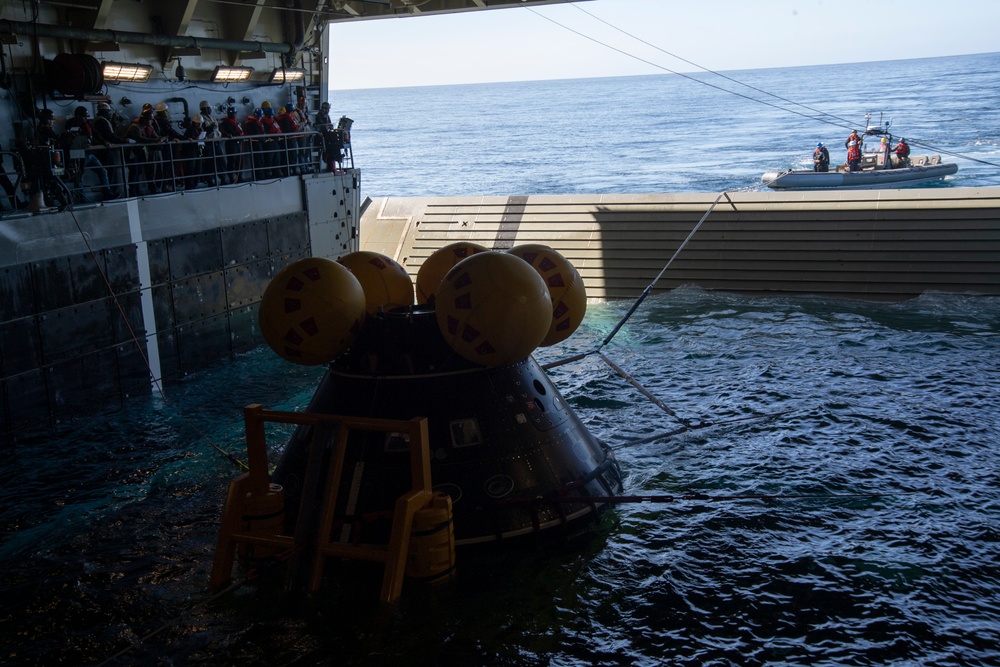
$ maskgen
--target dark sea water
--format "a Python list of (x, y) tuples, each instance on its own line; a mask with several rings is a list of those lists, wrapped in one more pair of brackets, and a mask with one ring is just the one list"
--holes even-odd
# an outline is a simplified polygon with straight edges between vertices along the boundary
[[(68, 423), (60, 434), (21, 443), (0, 461), (0, 660), (9, 665), (453, 665), (457, 666), (850, 665), (1000, 665), (1000, 297), (930, 294), (898, 305), (818, 298), (756, 298), (684, 288), (647, 299), (604, 351), (679, 417), (655, 406), (592, 354), (549, 373), (591, 431), (617, 449), (627, 494), (672, 496), (671, 502), (622, 504), (574, 541), (462, 556), (456, 581), (437, 589), (408, 585), (398, 606), (380, 610), (363, 578), (330, 576), (322, 595), (306, 598), (248, 584), (213, 600), (206, 589), (226, 485), (239, 471), (215, 448), (243, 455), (242, 406), (256, 401), (274, 409), (303, 409), (322, 371), (290, 366), (264, 348), (199, 374), (129, 409)], [(658, 77), (343, 93), (355, 120), (355, 156), (370, 195), (620, 192), (753, 188), (761, 170), (804, 162), (817, 134), (833, 143), (842, 133), (763, 111)], [(850, 117), (886, 108), (913, 138), (988, 160), (998, 160), (997, 55), (864, 65), (749, 72), (755, 84)], [(631, 306), (631, 302), (591, 302), (584, 324), (568, 341), (535, 353), (541, 364), (594, 350)], [(994, 185), (996, 171), (964, 162), (954, 184)], [(551, 99), (588, 99), (593, 107), (547, 108)], [(693, 427), (676, 435), (680, 420)]]

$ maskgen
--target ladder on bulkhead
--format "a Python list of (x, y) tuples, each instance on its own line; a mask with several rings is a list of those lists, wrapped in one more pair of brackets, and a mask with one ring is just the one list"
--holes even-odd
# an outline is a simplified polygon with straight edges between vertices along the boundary
[[(312, 413), (299, 413), (265, 410), (257, 403), (244, 408), (249, 470), (230, 482), (209, 586), (218, 591), (230, 579), (237, 548), (241, 545), (260, 547), (274, 554), (289, 553), (302, 546), (301, 536), (313, 533), (310, 526), (296, 525), (295, 536), (283, 534), (283, 489), (270, 483), (266, 447), (265, 424), (269, 422), (313, 426), (313, 435), (305, 476), (307, 480), (321, 474), (326, 481), (320, 511), (319, 526), (308, 586), (311, 592), (319, 589), (327, 558), (335, 557), (385, 563), (380, 596), (381, 602), (393, 602), (401, 593), (414, 515), (432, 502), (427, 418), (404, 420), (373, 419)], [(397, 500), (393, 514), (389, 543), (382, 545), (331, 542), (331, 534), (346, 452), (349, 432), (360, 430), (400, 434), (409, 444), (412, 489)], [(330, 457), (324, 457), (321, 449), (326, 442), (318, 437), (319, 432), (329, 433), (330, 427), (334, 428)], [(300, 511), (297, 524), (310, 520)]]

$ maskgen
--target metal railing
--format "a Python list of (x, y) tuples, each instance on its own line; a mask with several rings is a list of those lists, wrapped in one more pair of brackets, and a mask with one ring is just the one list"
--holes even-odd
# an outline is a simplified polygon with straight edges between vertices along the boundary
[[(276, 135), (264, 135), (196, 140), (172, 140), (148, 144), (129, 143), (111, 146), (91, 146), (81, 149), (57, 149), (37, 148), (14, 152), (6, 151), (0, 180), (10, 200), (10, 208), (29, 208), (32, 197), (41, 191), (44, 201), (34, 205), (61, 208), (70, 203), (94, 203), (122, 197), (137, 197), (256, 181), (265, 181), (293, 176), (354, 168), (350, 143), (344, 143), (341, 135), (331, 132), (304, 132)], [(16, 183), (3, 179), (3, 174), (17, 174)], [(9, 209), (5, 201), (0, 208)]]

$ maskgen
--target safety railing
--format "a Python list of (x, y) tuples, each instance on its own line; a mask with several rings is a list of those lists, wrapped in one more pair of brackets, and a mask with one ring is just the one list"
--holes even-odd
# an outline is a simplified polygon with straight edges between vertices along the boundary
[[(28, 208), (33, 195), (41, 194), (44, 200), (35, 206), (63, 207), (70, 203), (95, 203), (123, 197), (136, 197), (318, 173), (354, 168), (350, 143), (344, 144), (342, 136), (330, 131), (196, 140), (173, 140), (147, 144), (130, 143), (111, 146), (93, 146), (76, 149), (29, 148), (21, 151), (5, 151), (0, 181), (10, 202), (0, 202), (0, 209)], [(13, 183), (10, 175), (17, 175)]]

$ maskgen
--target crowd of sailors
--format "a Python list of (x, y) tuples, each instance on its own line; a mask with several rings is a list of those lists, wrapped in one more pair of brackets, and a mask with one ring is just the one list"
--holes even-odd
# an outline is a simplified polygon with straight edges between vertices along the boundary
[[(314, 118), (310, 119), (304, 97), (275, 110), (268, 100), (240, 120), (232, 103), (217, 117), (208, 101), (200, 102), (198, 112), (177, 122), (171, 119), (167, 103), (143, 104), (140, 114), (129, 122), (114, 112), (108, 102), (98, 102), (94, 118), (86, 106), (77, 106), (60, 130), (55, 127), (55, 115), (50, 108), (37, 111), (34, 138), (14, 156), (23, 189), (33, 194), (43, 192), (49, 205), (66, 204), (65, 192), (80, 192), (85, 175), (90, 174), (97, 200), (108, 200), (276, 178), (343, 168), (345, 160), (350, 161), (350, 119), (343, 117), (335, 126), (329, 115), (330, 105), (325, 101)], [(1, 168), (0, 183), (14, 208), (18, 207), (17, 189)], [(50, 163), (39, 165), (39, 156)]]
[[(909, 166), (910, 147), (904, 138), (900, 138), (892, 153), (895, 159), (890, 156), (890, 149), (888, 137), (882, 136), (878, 147), (874, 152), (876, 156), (875, 164), (877, 168), (901, 168)], [(847, 152), (846, 161), (846, 169), (852, 172), (861, 170), (863, 155), (863, 139), (854, 128), (844, 143)], [(829, 172), (830, 156), (829, 151), (823, 143), (818, 142), (813, 154), (814, 172)]]

